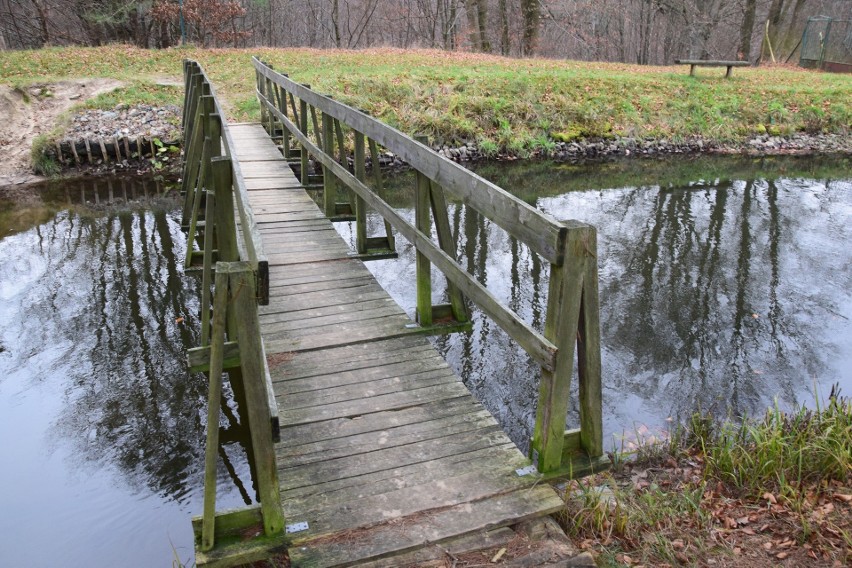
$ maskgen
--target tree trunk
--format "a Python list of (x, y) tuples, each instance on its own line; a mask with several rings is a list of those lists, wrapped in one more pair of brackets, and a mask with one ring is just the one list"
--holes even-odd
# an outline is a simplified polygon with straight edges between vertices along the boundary
[(480, 50), (481, 40), (480, 41), (479, 25), (477, 19), (477, 0), (465, 0), (465, 7), (469, 31), (469, 39), (471, 44), (471, 48), (474, 52)]
[(523, 23), (523, 34), (522, 55), (527, 56), (533, 56), (537, 49), (540, 18), (540, 7), (539, 0), (521, 0)]
[(490, 42), (487, 38), (487, 0), (476, 0), (477, 10), (477, 17), (479, 30), (480, 48), (481, 52), (489, 53), (492, 51)]
[(752, 37), (754, 28), (756, 7), (757, 0), (746, 0), (746, 5), (744, 17), (740, 33), (740, 40), (739, 55), (741, 60), (751, 61), (751, 51)]
[(339, 0), (332, 0), (332, 11), (331, 15), (335, 46), (338, 48), (341, 48), (341, 37), (339, 17)]
[(500, 15), (501, 30), (500, 41), (501, 55), (508, 56), (510, 52), (509, 22), (507, 8), (507, 0), (498, 0), (498, 8)]

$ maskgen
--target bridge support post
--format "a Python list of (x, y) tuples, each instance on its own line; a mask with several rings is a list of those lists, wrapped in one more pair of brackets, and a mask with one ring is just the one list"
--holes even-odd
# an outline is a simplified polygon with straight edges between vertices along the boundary
[[(540, 472), (548, 476), (580, 476), (606, 468), (602, 445), (600, 335), (598, 292), (596, 231), (593, 227), (577, 222), (567, 222), (568, 228), (563, 241), (564, 259), (560, 265), (551, 265), (549, 295), (544, 336), (555, 344), (558, 350), (553, 372), (543, 368), (535, 426), (531, 445), (532, 457)], [(574, 363), (575, 346), (577, 350), (577, 361), (579, 381), (580, 430), (565, 431)]]
[[(323, 205), (325, 216), (331, 219), (336, 216), (336, 209), (337, 189), (333, 174), (327, 167), (323, 166)], [(322, 112), (322, 144), (323, 152), (329, 156), (333, 156), (334, 139), (333, 132), (333, 124), (331, 116)]]
[[(308, 154), (307, 149), (301, 144), (300, 167), (301, 182), (303, 186), (309, 185)], [(302, 133), (307, 137), (308, 135), (308, 106), (306, 101), (300, 99), (299, 110), (299, 127)], [(303, 85), (307, 88), (311, 87), (308, 85)]]
[(219, 263), (229, 274), (229, 297), (235, 308), (237, 338), (240, 348), (240, 364), (247, 404), (247, 411), (257, 476), (258, 491), (263, 517), (264, 531), (268, 536), (284, 530), (284, 519), (281, 506), (275, 454), (269, 420), (269, 407), (266, 387), (265, 360), (256, 305), (257, 298), (254, 274), (248, 262)]

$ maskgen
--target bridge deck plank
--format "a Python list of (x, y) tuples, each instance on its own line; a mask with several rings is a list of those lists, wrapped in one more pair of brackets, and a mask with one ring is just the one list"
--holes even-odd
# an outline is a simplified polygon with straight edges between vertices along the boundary
[(352, 252), (305, 191), (260, 125), (243, 124), (230, 127), (270, 267), (270, 303), (260, 308), (260, 321), (280, 416), (281, 442), (275, 445), (286, 522), (308, 521), (309, 530), (291, 535), (294, 545), (290, 552), (292, 566), (348, 566), (405, 552), (427, 545), (549, 514), (561, 508), (561, 500), (547, 484), (537, 484), (534, 476), (518, 477), (514, 470), (529, 463), (428, 342), (412, 327), (410, 318), (375, 281), (361, 261), (350, 258)]

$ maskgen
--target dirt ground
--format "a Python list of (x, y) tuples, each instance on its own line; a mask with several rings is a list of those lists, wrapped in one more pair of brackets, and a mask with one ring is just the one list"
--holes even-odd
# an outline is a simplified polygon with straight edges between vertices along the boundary
[(42, 179), (31, 171), (30, 154), (32, 144), (37, 135), (49, 133), (55, 128), (60, 117), (74, 105), (100, 94), (114, 90), (123, 84), (119, 81), (111, 79), (97, 78), (33, 85), (22, 90), (0, 84), (0, 115), (3, 119), (0, 123), (0, 152), (2, 156), (0, 163), (0, 186), (30, 183)]

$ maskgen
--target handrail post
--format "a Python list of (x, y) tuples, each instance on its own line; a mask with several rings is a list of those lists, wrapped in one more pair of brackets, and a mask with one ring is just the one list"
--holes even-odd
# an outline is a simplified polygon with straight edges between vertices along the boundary
[[(265, 88), (265, 77), (256, 69), (256, 89), (262, 96), (266, 97)], [(261, 115), (260, 120), (265, 129), (266, 126), (268, 111), (262, 103), (260, 100), (260, 109)]]
[(238, 260), (238, 250), (236, 242), (237, 237), (234, 213), (233, 182), (233, 170), (230, 158), (220, 156), (211, 159), (212, 177), (217, 206), (215, 212), (215, 221), (217, 241), (218, 260), (230, 262)]
[[(424, 253), (417, 249), (416, 254), (417, 303), (416, 310), (418, 323), (423, 327), (428, 327), (432, 325), (432, 310), (431, 263)], [(416, 171), (415, 192), (415, 225), (417, 230), (425, 235), (431, 240), (430, 199), (430, 181), (421, 171)]]
[[(323, 166), (323, 206), (326, 217), (331, 218), (336, 217), (336, 201), (337, 197), (336, 184), (333, 173), (325, 166)], [(326, 113), (322, 113), (322, 130), (323, 152), (333, 158), (334, 146), (333, 124), (331, 116)]]
[(265, 382), (266, 361), (264, 357), (256, 301), (255, 276), (248, 262), (224, 263), (230, 275), (230, 298), (234, 305), (237, 318), (237, 338), (240, 348), (240, 363), (245, 393), (249, 427), (257, 476), (258, 493), (261, 506), (265, 533), (269, 535), (283, 531), (284, 521), (281, 507), (275, 455), (270, 424), (269, 407)]
[[(543, 368), (531, 452), (539, 471), (546, 474), (571, 473), (573, 452), (579, 450), (585, 457), (585, 463), (602, 455), (601, 414), (600, 328), (599, 324), (596, 234), (594, 227), (571, 220), (564, 238), (564, 262), (560, 265), (551, 265), (547, 310), (544, 334), (558, 349), (553, 372)], [(580, 379), (581, 428), (579, 434), (565, 429), (574, 361), (574, 346), (578, 346), (578, 364)]]
[(585, 239), (583, 243), (585, 271), (579, 323), (580, 327), (578, 335), (578, 359), (580, 418), (580, 440), (582, 449), (592, 458), (603, 455), (602, 404), (602, 374), (600, 340), (599, 289), (597, 253), (597, 231), (593, 226), (589, 226), (585, 234)]
[[(301, 145), (301, 155), (300, 166), (301, 182), (303, 186), (307, 186), (309, 183), (309, 176), (308, 169), (309, 165), (308, 160), (308, 153), (307, 148), (303, 145)], [(308, 106), (306, 101), (300, 98), (299, 107), (299, 127), (302, 133), (307, 137), (308, 135)], [(311, 87), (308, 85), (303, 85), (307, 88)]]
[(216, 470), (218, 458), (220, 401), (222, 394), (222, 381), (226, 307), (228, 299), (228, 285), (229, 275), (224, 270), (220, 271), (217, 266), (215, 280), (214, 310), (210, 354), (209, 387), (207, 421), (207, 436), (205, 452), (205, 466), (204, 499), (202, 519), (202, 537), (201, 548), (206, 551), (212, 549), (215, 543)]
[[(366, 203), (362, 197), (355, 195), (356, 238), (356, 251), (360, 254), (366, 254), (367, 248)], [(363, 134), (354, 130), (354, 172), (356, 179), (362, 182), (366, 182), (365, 151), (365, 139)]]

